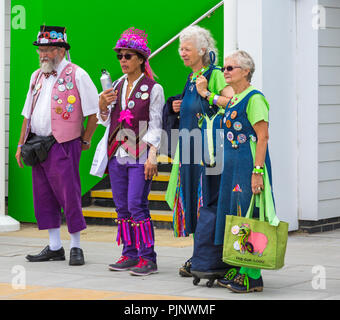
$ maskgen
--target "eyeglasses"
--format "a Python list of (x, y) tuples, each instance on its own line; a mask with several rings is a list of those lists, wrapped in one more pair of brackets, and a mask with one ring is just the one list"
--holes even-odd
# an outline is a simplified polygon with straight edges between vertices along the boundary
[(54, 48), (50, 48), (38, 49), (35, 51), (39, 54), (50, 53), (59, 48), (55, 47), (52, 47)]
[(221, 72), (224, 72), (225, 70), (229, 71), (229, 72), (234, 70), (236, 68), (242, 68), (239, 66), (232, 66), (228, 65), (230, 66), (224, 67), (221, 68)]
[(137, 54), (132, 54), (128, 53), (126, 54), (117, 54), (118, 61), (119, 59), (120, 61), (123, 57), (127, 60), (130, 60), (132, 57), (133, 56)]

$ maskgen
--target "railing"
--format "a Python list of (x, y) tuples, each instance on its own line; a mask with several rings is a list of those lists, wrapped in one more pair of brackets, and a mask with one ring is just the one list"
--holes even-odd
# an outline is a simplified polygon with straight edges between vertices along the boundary
[[(196, 20), (191, 24), (188, 26), (192, 26), (197, 24), (201, 21), (207, 17), (208, 17), (221, 6), (223, 5), (224, 1), (220, 1), (220, 2)], [(149, 60), (163, 50), (172, 43), (179, 38), (179, 33), (178, 34), (172, 38), (167, 42), (155, 51), (149, 56)]]

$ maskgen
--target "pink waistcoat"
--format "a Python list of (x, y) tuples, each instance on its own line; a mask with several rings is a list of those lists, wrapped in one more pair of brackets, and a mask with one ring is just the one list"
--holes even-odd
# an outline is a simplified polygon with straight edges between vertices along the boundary
[(78, 67), (70, 62), (62, 71), (52, 90), (51, 101), (51, 121), (52, 133), (56, 140), (60, 143), (66, 142), (72, 140), (81, 136), (83, 128), (83, 116), (80, 98), (75, 79), (75, 72)]
[[(81, 136), (83, 129), (83, 115), (81, 106), (81, 102), (75, 79), (75, 73), (78, 66), (69, 62), (62, 71), (59, 77), (58, 77), (52, 90), (51, 99), (51, 121), (52, 133), (58, 143), (66, 142), (72, 140)], [(31, 89), (33, 95), (32, 114), (41, 89), (43, 76), (39, 77), (40, 73), (40, 69), (36, 71), (35, 78)], [(30, 122), (29, 120), (26, 132), (26, 139), (30, 129)]]

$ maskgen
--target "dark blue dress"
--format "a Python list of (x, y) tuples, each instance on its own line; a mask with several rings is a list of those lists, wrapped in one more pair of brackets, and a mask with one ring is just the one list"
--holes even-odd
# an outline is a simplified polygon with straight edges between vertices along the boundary
[[(253, 95), (261, 92), (254, 90), (247, 94), (244, 98), (233, 107), (227, 106), (223, 120), (224, 138), (224, 166), (221, 178), (217, 211), (215, 242), (216, 245), (223, 244), (224, 239), (225, 223), (226, 215), (238, 215), (238, 204), (242, 216), (245, 216), (249, 206), (252, 195), (251, 182), (252, 173), (254, 166), (254, 161), (251, 150), (250, 141), (257, 141), (257, 136), (251, 124), (248, 119), (246, 110), (249, 100)], [(267, 148), (265, 163), (268, 173), (270, 184), (272, 186), (271, 167), (269, 153)], [(241, 191), (233, 191), (237, 185), (240, 187)]]

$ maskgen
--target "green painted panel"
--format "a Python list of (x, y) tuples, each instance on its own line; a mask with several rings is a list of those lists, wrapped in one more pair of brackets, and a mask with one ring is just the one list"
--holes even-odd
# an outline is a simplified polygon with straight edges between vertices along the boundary
[[(148, 34), (149, 47), (154, 51), (218, 3), (218, 0), (199, 2), (192, 0), (183, 1), (175, 0), (167, 2), (152, 0), (142, 3), (136, 0), (124, 1), (108, 1), (76, 0), (60, 3), (44, 0), (12, 0), (12, 8), (17, 5), (23, 6), (26, 11), (26, 29), (11, 29), (11, 75), (10, 98), (10, 121), (8, 211), (11, 216), (20, 221), (35, 222), (32, 197), (31, 169), (27, 167), (21, 169), (17, 166), (15, 158), (16, 146), (19, 138), (22, 121), (21, 113), (25, 99), (31, 74), (39, 67), (38, 56), (32, 43), (36, 38), (40, 24), (67, 26), (68, 41), (71, 45), (70, 53), (72, 62), (76, 63), (88, 72), (100, 92), (100, 71), (103, 67), (109, 70), (113, 79), (122, 76), (118, 61), (112, 48), (122, 32), (132, 26), (141, 29), (145, 29)], [(190, 69), (184, 67), (178, 53), (178, 40), (150, 60), (150, 64), (158, 78), (156, 79), (164, 88), (166, 98), (181, 92)], [(101, 180), (89, 174), (92, 161), (96, 146), (105, 131), (101, 125), (95, 132), (90, 150), (83, 152), (80, 166), (82, 189), (83, 195)], [(220, 7), (210, 18), (206, 18), (199, 25), (210, 30), (217, 42), (220, 56), (223, 56), (223, 7)], [(11, 14), (13, 19), (17, 14)]]

